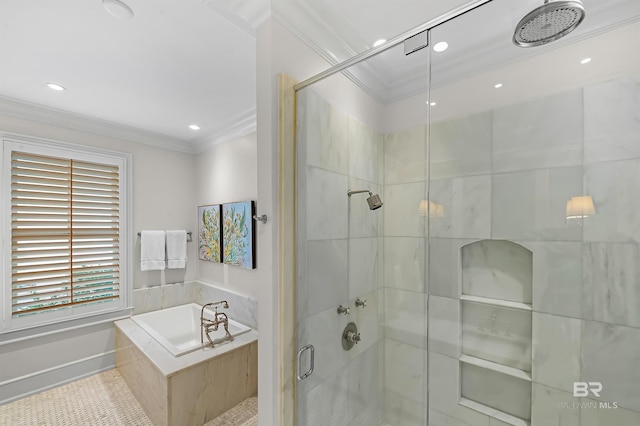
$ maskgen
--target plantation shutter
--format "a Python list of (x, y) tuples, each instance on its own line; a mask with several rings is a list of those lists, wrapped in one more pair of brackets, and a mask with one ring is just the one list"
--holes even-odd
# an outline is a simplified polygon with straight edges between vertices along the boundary
[(119, 232), (120, 196), (119, 167), (115, 165), (101, 164), (13, 151), (11, 158), (11, 230), (12, 234), (11, 265), (12, 287), (12, 317), (53, 310), (80, 304), (103, 302), (119, 298), (120, 282)]

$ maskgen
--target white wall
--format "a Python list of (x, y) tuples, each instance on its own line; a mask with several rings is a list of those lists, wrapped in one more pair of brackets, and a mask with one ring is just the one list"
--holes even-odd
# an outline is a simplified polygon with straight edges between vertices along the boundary
[[(134, 233), (144, 229), (182, 229), (195, 230), (196, 224), (195, 202), (196, 182), (194, 170), (196, 161), (193, 155), (112, 138), (0, 114), (0, 131), (130, 153), (133, 158), (132, 206), (133, 214), (134, 287), (138, 288), (196, 279), (196, 253), (194, 244), (189, 244), (187, 269), (163, 272), (141, 272), (139, 266), (139, 239)], [(114, 352), (113, 325), (109, 323), (83, 327), (42, 337), (7, 343), (7, 336), (0, 336), (0, 365), (4, 366), (0, 371), (0, 403), (106, 369), (114, 367)], [(2, 240), (7, 242), (8, 236), (3, 235)], [(5, 368), (12, 364), (15, 368)]]
[[(219, 204), (229, 202), (251, 200), (257, 200), (257, 157), (256, 132), (234, 141), (215, 145), (209, 150), (196, 156), (196, 205)], [(197, 273), (198, 280), (216, 285), (257, 299), (258, 273), (260, 272), (207, 261), (196, 261)], [(264, 269), (271, 266), (262, 262), (258, 252), (257, 259), (257, 268)], [(258, 202), (256, 206), (257, 212), (261, 212), (261, 206)], [(256, 228), (262, 227), (262, 223), (256, 222)], [(194, 246), (197, 245), (197, 238), (194, 238)], [(196, 215), (194, 206), (192, 214)]]

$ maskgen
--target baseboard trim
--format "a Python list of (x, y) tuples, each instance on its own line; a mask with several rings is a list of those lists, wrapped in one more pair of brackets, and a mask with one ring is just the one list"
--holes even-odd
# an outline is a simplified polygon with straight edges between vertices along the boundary
[(4, 404), (72, 382), (111, 369), (115, 367), (115, 349), (107, 352), (95, 355), (56, 366), (11, 379), (0, 383), (0, 405)]

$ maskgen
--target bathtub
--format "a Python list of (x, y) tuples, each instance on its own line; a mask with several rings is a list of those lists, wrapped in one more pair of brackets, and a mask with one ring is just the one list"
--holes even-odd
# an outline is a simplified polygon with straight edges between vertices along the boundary
[[(204, 336), (204, 343), (201, 343), (201, 326), (200, 322), (201, 306), (193, 303), (132, 316), (131, 319), (173, 355), (177, 357), (203, 348), (210, 344)], [(250, 331), (250, 328), (229, 318), (228, 325), (229, 332), (234, 338)], [(226, 334), (223, 326), (220, 326), (217, 331), (211, 331), (209, 335), (214, 344), (226, 341)], [(205, 309), (204, 313), (205, 318), (213, 319), (213, 310)], [(225, 311), (220, 308), (220, 312)]]
[(225, 334), (223, 326), (219, 328), (218, 334), (210, 333), (212, 340), (220, 342), (212, 346), (200, 344), (200, 305), (189, 304), (137, 315), (115, 322), (116, 367), (134, 396), (155, 426), (199, 426), (226, 411), (251, 396), (257, 395), (257, 332), (230, 319), (229, 330), (234, 337), (234, 341), (219, 341)]

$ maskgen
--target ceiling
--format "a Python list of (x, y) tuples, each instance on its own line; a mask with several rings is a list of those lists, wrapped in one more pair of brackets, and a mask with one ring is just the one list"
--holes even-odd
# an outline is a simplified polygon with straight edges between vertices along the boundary
[[(331, 63), (338, 63), (372, 47), (374, 40), (393, 37), (456, 8), (473, 3), (465, 0), (397, 0), (389, 3), (358, 0), (123, 0), (136, 14), (129, 20), (110, 15), (102, 6), (102, 0), (0, 0), (0, 112), (75, 126), (81, 121), (95, 131), (188, 152), (199, 152), (211, 144), (231, 139), (256, 129), (256, 54), (255, 29), (270, 13)], [(640, 16), (640, 2), (636, 0), (583, 0), (588, 16), (579, 29), (559, 42), (535, 49), (517, 49), (506, 37), (523, 14), (544, 2), (537, 0), (495, 0), (477, 10), (437, 28), (433, 34), (447, 39), (451, 48), (440, 57), (433, 59), (434, 85), (445, 85), (494, 68), (499, 64), (522, 60), (634, 20)], [(392, 102), (414, 92), (426, 81), (424, 52), (407, 57), (395, 48), (351, 70), (353, 77), (383, 103)], [(47, 81), (65, 86), (66, 91), (56, 92), (46, 87)], [(188, 129), (191, 124), (200, 125), (199, 131)]]

